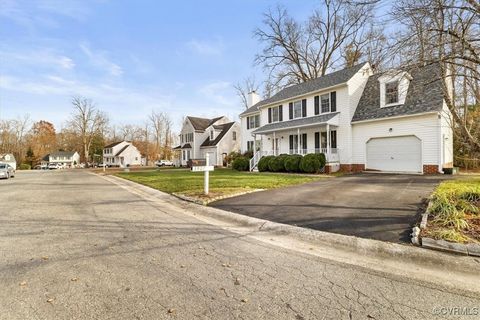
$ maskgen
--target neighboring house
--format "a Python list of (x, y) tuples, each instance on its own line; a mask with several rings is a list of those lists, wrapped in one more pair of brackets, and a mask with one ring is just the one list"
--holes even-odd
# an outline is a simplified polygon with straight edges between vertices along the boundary
[(16, 170), (17, 164), (16, 165), (16, 160), (13, 154), (7, 153), (3, 154), (0, 154), (0, 163), (4, 163), (8, 164), (14, 168), (14, 170)]
[(139, 165), (143, 165), (144, 163), (141, 154), (137, 148), (130, 142), (126, 141), (120, 141), (108, 145), (104, 147), (103, 152), (103, 162), (107, 165), (111, 167), (113, 166), (118, 167), (123, 167)]
[[(338, 71), (304, 83), (285, 88), (270, 98), (253, 104), (240, 115), (245, 142), (242, 146), (242, 151), (255, 149), (256, 153), (251, 160), (251, 170), (256, 167), (260, 158), (266, 155), (324, 153), (327, 158), (326, 171), (359, 171), (368, 170), (421, 173), (435, 173), (453, 165), (453, 138), (450, 123), (451, 116), (443, 98), (441, 82), (438, 78), (438, 65), (412, 68), (408, 70), (394, 70), (374, 75), (369, 64), (366, 63)], [(256, 100), (255, 93), (249, 97), (252, 103)]]
[(224, 116), (212, 119), (201, 118), (188, 116), (184, 120), (180, 135), (180, 146), (176, 147), (175, 150), (180, 150), (180, 166), (186, 166), (189, 159), (204, 159), (208, 152), (211, 165), (220, 166), (225, 166), (225, 158), (231, 151), (240, 151), (241, 145), (240, 125), (235, 122), (231, 122), (228, 118)]
[(80, 156), (78, 152), (57, 151), (57, 152), (52, 153), (48, 154), (42, 158), (42, 164), (46, 164), (53, 163), (60, 164), (66, 167), (74, 167), (74, 166), (79, 164), (80, 162)]

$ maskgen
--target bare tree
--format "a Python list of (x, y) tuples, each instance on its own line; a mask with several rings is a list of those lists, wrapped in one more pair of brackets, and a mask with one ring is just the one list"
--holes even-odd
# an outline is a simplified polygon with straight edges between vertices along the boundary
[(257, 83), (254, 77), (247, 77), (241, 82), (239, 82), (233, 86), (236, 92), (238, 97), (240, 98), (241, 102), (245, 109), (249, 108), (248, 101), (248, 94), (253, 91), (258, 92), (260, 86)]
[(331, 69), (340, 62), (342, 51), (349, 46), (362, 47), (368, 40), (367, 24), (373, 19), (373, 4), (367, 3), (355, 3), (345, 0), (323, 0), (320, 6), (305, 23), (300, 23), (291, 18), (285, 9), (278, 7), (275, 11), (271, 10), (264, 14), (264, 29), (259, 28), (255, 30), (254, 35), (264, 46), (263, 51), (255, 57), (256, 63), (262, 65), (267, 72), (271, 87), (278, 89), (295, 83), (299, 83), (325, 75)]
[(405, 26), (404, 30), (397, 35), (396, 49), (403, 65), (410, 65), (418, 62), (423, 65), (437, 63), (441, 69), (438, 78), (442, 84), (444, 98), (454, 120), (456, 130), (469, 145), (473, 152), (480, 153), (480, 136), (474, 132), (467, 113), (471, 107), (479, 108), (478, 104), (480, 73), (480, 21), (479, 6), (476, 1), (464, 0), (399, 0), (394, 7), (392, 14), (401, 23)]
[(96, 108), (92, 100), (77, 96), (72, 98), (73, 112), (70, 120), (68, 123), (69, 127), (80, 136), (83, 149), (82, 154), (84, 161), (90, 161), (90, 149), (94, 138), (97, 135), (104, 132), (106, 127), (108, 124), (108, 120), (107, 116)]

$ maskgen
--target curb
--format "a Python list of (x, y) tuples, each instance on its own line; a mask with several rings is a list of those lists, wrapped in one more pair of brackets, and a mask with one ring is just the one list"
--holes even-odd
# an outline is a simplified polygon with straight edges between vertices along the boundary
[(119, 185), (128, 185), (138, 190), (139, 189), (150, 196), (180, 205), (184, 208), (190, 207), (194, 210), (195, 214), (247, 228), (251, 232), (263, 232), (278, 235), (289, 236), (297, 240), (316, 244), (358, 254), (362, 256), (384, 258), (403, 262), (407, 261), (428, 267), (432, 267), (449, 273), (453, 270), (472, 276), (478, 276), (480, 269), (480, 260), (467, 256), (461, 256), (435, 251), (422, 249), (418, 247), (350, 236), (293, 226), (247, 216), (190, 202), (186, 202), (177, 197), (151, 188), (131, 181), (114, 176), (102, 177)]
[(429, 237), (420, 237), (420, 231), (426, 229), (428, 221), (428, 218), (431, 206), (431, 201), (427, 207), (426, 212), (422, 214), (422, 218), (419, 227), (414, 227), (412, 233), (412, 243), (418, 246), (430, 249), (457, 254), (480, 257), (480, 244), (472, 243), (465, 244), (461, 243), (456, 243), (440, 239), (441, 240), (437, 240)]
[(201, 205), (206, 206), (211, 203), (221, 200), (240, 196), (256, 192), (264, 191), (266, 189), (255, 189), (253, 190), (225, 195), (216, 197), (206, 200), (202, 200), (197, 198), (188, 196), (183, 194), (176, 193), (172, 193), (172, 195), (182, 200), (194, 203)]

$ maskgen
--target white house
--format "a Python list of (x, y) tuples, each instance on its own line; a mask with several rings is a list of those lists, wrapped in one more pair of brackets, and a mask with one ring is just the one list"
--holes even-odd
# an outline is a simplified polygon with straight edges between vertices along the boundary
[(187, 116), (184, 120), (182, 128), (179, 136), (180, 140), (180, 145), (174, 149), (180, 150), (180, 165), (185, 166), (188, 164), (188, 160), (193, 159), (204, 159), (208, 152), (211, 165), (220, 166), (225, 166), (225, 158), (231, 151), (240, 151), (241, 145), (240, 125), (236, 122), (231, 122), (226, 116), (210, 119)]
[(130, 142), (126, 141), (120, 141), (108, 145), (104, 147), (103, 152), (103, 161), (105, 165), (112, 167), (123, 167), (139, 165), (143, 165), (141, 154), (137, 148)]
[(8, 164), (16, 170), (17, 164), (16, 165), (16, 160), (13, 154), (9, 153), (4, 153), (6, 154), (0, 154), (0, 163), (3, 163)]
[(369, 64), (366, 63), (338, 71), (304, 83), (287, 87), (269, 98), (259, 102), (256, 93), (251, 93), (249, 99), (251, 106), (240, 115), (243, 139), (242, 151), (255, 150), (255, 154), (251, 161), (251, 170), (256, 167), (260, 158), (266, 155), (324, 153), (327, 158), (326, 171), (360, 171), (367, 170), (420, 173), (435, 173), (453, 165), (453, 139), (451, 125), (451, 115), (444, 102), (438, 69), (438, 65), (420, 66), (413, 67), (408, 70), (393, 70), (380, 74), (374, 74)]
[(45, 162), (52, 163), (60, 164), (66, 167), (73, 167), (74, 165), (78, 165), (80, 162), (80, 156), (78, 152), (56, 151), (58, 152), (51, 153), (47, 155), (43, 158)]

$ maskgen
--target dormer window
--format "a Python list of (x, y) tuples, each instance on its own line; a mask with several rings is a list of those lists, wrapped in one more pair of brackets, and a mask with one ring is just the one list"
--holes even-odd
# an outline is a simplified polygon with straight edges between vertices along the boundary
[(399, 93), (399, 83), (398, 81), (394, 81), (385, 84), (385, 100), (387, 105), (390, 104), (395, 104), (399, 102), (398, 91)]
[(214, 140), (214, 132), (213, 129), (210, 133), (210, 140)]

